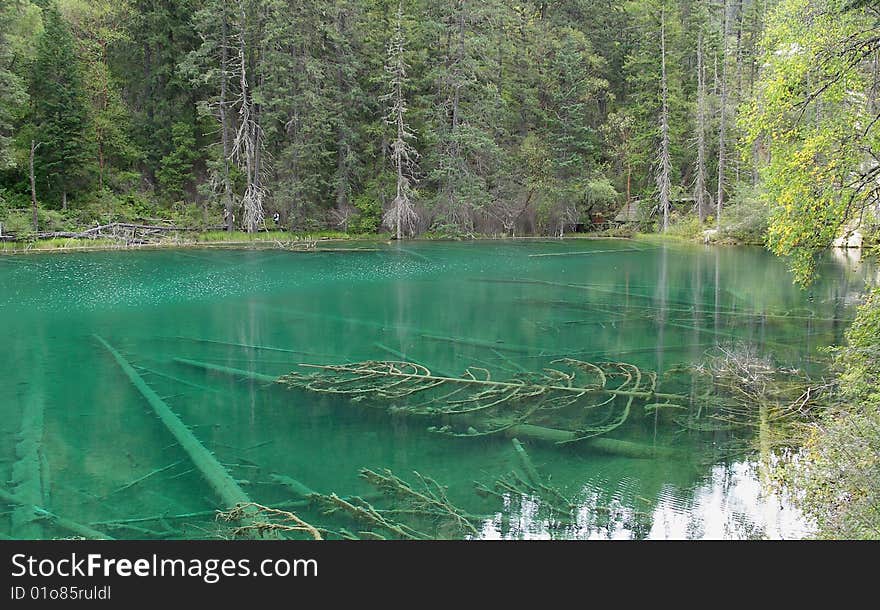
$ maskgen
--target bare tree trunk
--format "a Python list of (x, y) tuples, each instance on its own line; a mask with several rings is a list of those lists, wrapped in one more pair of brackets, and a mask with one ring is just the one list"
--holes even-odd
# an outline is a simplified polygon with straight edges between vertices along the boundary
[(868, 109), (869, 113), (876, 116), (880, 110), (880, 50), (874, 52), (872, 60), (872, 83), (869, 100)]
[(405, 41), (403, 30), (403, 9), (401, 0), (398, 6), (396, 25), (392, 38), (388, 45), (388, 57), (385, 69), (390, 78), (391, 92), (379, 99), (390, 102), (390, 108), (385, 120), (387, 124), (395, 125), (397, 135), (391, 144), (391, 157), (395, 167), (397, 181), (395, 198), (383, 218), (384, 223), (395, 231), (398, 240), (415, 232), (418, 220), (411, 198), (411, 183), (410, 170), (418, 155), (409, 142), (413, 137), (404, 119), (407, 109), (404, 87), (407, 77), (406, 71), (407, 67), (404, 59)]
[(263, 201), (264, 193), (261, 183), (261, 165), (262, 131), (259, 125), (259, 105), (255, 103), (249, 79), (248, 62), (249, 54), (247, 45), (248, 33), (248, 23), (243, 0), (238, 0), (240, 25), (239, 41), (240, 96), (239, 101), (240, 126), (233, 145), (233, 152), (244, 161), (246, 188), (242, 201), (244, 226), (248, 232), (255, 232), (263, 221)]
[[(457, 4), (458, 10), (457, 36), (455, 56), (450, 69), (451, 73), (452, 97), (450, 101), (451, 109), (451, 130), (452, 140), (449, 150), (449, 162), (457, 166), (460, 162), (461, 151), (457, 138), (460, 122), (460, 111), (461, 91), (463, 86), (463, 77), (462, 72), (465, 53), (465, 0), (459, 0)], [(459, 204), (455, 187), (452, 183), (453, 178), (449, 177), (446, 182), (445, 188), (447, 199), (447, 213), (449, 221), (453, 224), (458, 225), (460, 220), (458, 210)]]
[(234, 212), (234, 204), (229, 164), (231, 156), (229, 138), (229, 122), (227, 114), (227, 97), (229, 62), (228, 53), (229, 55), (228, 18), (224, 4), (222, 20), (221, 53), (221, 73), (219, 110), (221, 122), (221, 135), (223, 155), (223, 201), (226, 223), (226, 229), (229, 233), (234, 230), (233, 216)]
[[(101, 50), (101, 61), (105, 70), (102, 74), (103, 81), (102, 86), (102, 98), (100, 104), (100, 111), (106, 111), (109, 101), (109, 87), (107, 70), (109, 70), (107, 63), (107, 42), (102, 39), (99, 43)], [(102, 129), (99, 125), (96, 129), (96, 136), (98, 148), (99, 189), (103, 191), (104, 185), (105, 164), (106, 166), (104, 147), (104, 134)]]
[(35, 233), (39, 230), (38, 223), (38, 210), (35, 183), (34, 160), (36, 148), (41, 144), (36, 142), (32, 139), (30, 144), (29, 167), (30, 186), (32, 203), (33, 225)]
[(706, 145), (706, 86), (704, 68), (703, 32), (698, 33), (697, 64), (697, 123), (696, 127), (697, 159), (695, 186), (695, 201), (700, 222), (704, 222), (708, 213), (707, 190)]
[(101, 136), (99, 133), (98, 152), (99, 180), (99, 190), (103, 190), (104, 186), (105, 159), (104, 155), (103, 142), (100, 140)]
[(718, 179), (716, 203), (716, 226), (719, 230), (721, 226), (721, 215), (723, 207), (724, 188), (725, 157), (727, 110), (728, 98), (727, 75), (727, 43), (730, 32), (730, 24), (728, 0), (723, 0), (724, 19), (722, 49), (722, 63), (720, 83), (721, 99), (718, 162)]
[(627, 170), (626, 193), (626, 202), (628, 207), (631, 200), (631, 186), (632, 170), (631, 163), (627, 159)]
[(661, 10), (661, 88), (662, 104), (660, 121), (661, 143), (658, 171), (656, 179), (659, 192), (660, 205), (662, 214), (662, 231), (667, 231), (669, 224), (670, 198), (671, 184), (670, 180), (671, 168), (669, 133), (668, 81), (667, 83), (666, 51), (665, 11)]
[(395, 222), (396, 228), (396, 236), (398, 240), (402, 240), (403, 236), (403, 205), (400, 204), (404, 197), (404, 179), (401, 159), (398, 157), (397, 164), (397, 188), (396, 201), (399, 203), (396, 205), (395, 214), (396, 218)]
[[(346, 119), (344, 112), (346, 105), (345, 93), (346, 89), (346, 81), (343, 69), (343, 56), (346, 50), (341, 43), (337, 43), (336, 48), (337, 57), (339, 61), (336, 72), (337, 90), (342, 98), (340, 106), (337, 128), (337, 147), (336, 207), (344, 219), (349, 203), (349, 146)], [(337, 36), (340, 41), (347, 37), (347, 27), (344, 10), (339, 9), (337, 12), (336, 25)]]
[[(259, 218), (254, 220), (254, 225), (250, 232), (257, 231), (257, 225), (263, 220), (263, 213), (262, 204), (264, 191), (262, 185), (263, 169), (263, 148), (261, 122), (262, 105), (258, 103), (251, 92), (251, 100), (253, 116), (252, 127), (254, 166), (253, 183), (259, 198)], [(253, 70), (255, 74), (258, 91), (263, 91), (265, 82), (265, 72), (262, 68), (262, 61), (266, 53), (265, 40), (262, 30), (262, 17), (256, 21), (258, 29), (256, 39), (260, 41), (259, 53), (253, 60)]]
[(65, 211), (67, 210), (67, 192), (65, 189), (62, 193), (62, 210)]

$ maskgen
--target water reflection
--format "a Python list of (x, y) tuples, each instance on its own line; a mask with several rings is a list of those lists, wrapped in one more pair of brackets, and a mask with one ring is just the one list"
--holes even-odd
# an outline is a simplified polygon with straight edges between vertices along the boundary
[[(629, 540), (652, 539), (675, 540), (696, 539), (798, 539), (809, 535), (813, 529), (790, 501), (769, 490), (759, 479), (757, 463), (744, 461), (725, 465), (714, 465), (707, 479), (691, 489), (679, 489), (672, 485), (664, 485), (653, 502), (641, 496), (631, 497), (632, 502), (626, 504), (614, 496), (608, 501), (607, 491), (587, 487), (582, 491), (579, 505), (568, 523), (548, 518), (540, 497), (506, 495), (504, 509), (482, 523), (478, 537), (482, 539), (565, 539), (596, 540), (624, 539)], [(624, 497), (631, 495), (625, 490), (621, 490)]]

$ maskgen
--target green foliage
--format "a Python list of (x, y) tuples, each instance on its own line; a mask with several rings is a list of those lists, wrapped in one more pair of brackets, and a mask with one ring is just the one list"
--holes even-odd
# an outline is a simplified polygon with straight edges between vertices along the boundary
[(597, 233), (598, 236), (618, 238), (634, 238), (637, 234), (637, 228), (631, 224), (625, 224), (612, 227)]
[[(2, 225), (4, 234), (13, 234), (20, 238), (27, 238), (33, 234), (33, 217), (31, 211), (23, 208), (7, 210), (0, 209), (0, 221)], [(38, 222), (41, 232), (69, 231), (75, 228), (75, 222), (69, 217), (58, 211), (38, 208)]]
[(348, 222), (348, 231), (356, 234), (375, 233), (378, 229), (381, 223), (382, 217), (382, 206), (380, 201), (373, 195), (369, 193), (364, 193), (354, 198), (353, 203), (354, 207), (358, 210), (358, 214)]
[(667, 54), (666, 58), (670, 120), (670, 135), (673, 184), (677, 184), (676, 175), (680, 174), (682, 165), (691, 161), (689, 151), (682, 146), (688, 140), (692, 131), (690, 109), (684, 88), (692, 86), (680, 68), (686, 63), (685, 57), (694, 51), (686, 45), (682, 25), (674, 3), (668, 0), (651, 0), (626, 3), (628, 10), (638, 30), (637, 38), (633, 40), (624, 67), (629, 94), (625, 104), (625, 113), (632, 122), (628, 129), (629, 143), (619, 154), (625, 154), (625, 163), (633, 168), (633, 193), (648, 197), (653, 195), (656, 187), (654, 178), (660, 132), (661, 90), (661, 13), (665, 26)]
[(696, 215), (690, 214), (671, 223), (666, 233), (667, 236), (691, 240), (696, 239), (701, 237), (703, 233), (708, 227), (703, 224)]
[(735, 197), (728, 204), (724, 213), (720, 236), (748, 244), (764, 244), (769, 225), (769, 211), (760, 187), (753, 187), (741, 186), (737, 189)]
[(190, 188), (194, 163), (200, 157), (191, 125), (183, 122), (175, 122), (171, 130), (171, 140), (172, 146), (170, 152), (161, 158), (156, 175), (160, 187), (164, 196), (174, 203), (186, 199)]
[(26, 212), (22, 211), (20, 212), (7, 212), (0, 221), (2, 222), (3, 232), (7, 234), (12, 234), (18, 236), (30, 234), (33, 230), (33, 225), (32, 216)]
[[(38, 194), (42, 200), (60, 207), (64, 195), (83, 187), (88, 178), (88, 162), (93, 158), (87, 134), (88, 106), (82, 79), (82, 71), (73, 36), (69, 27), (53, 3), (44, 10), (44, 29), (38, 38), (37, 53), (31, 72), (30, 93), (32, 105), (29, 130), (23, 132), (39, 143), (35, 156)], [(25, 147), (31, 142), (26, 138)]]
[[(181, 123), (188, 124), (191, 135), (205, 133), (206, 129), (198, 129), (199, 121), (196, 111), (196, 102), (202, 93), (200, 87), (190, 81), (180, 67), (186, 56), (198, 46), (198, 36), (194, 29), (194, 13), (201, 0), (140, 0), (132, 4), (124, 19), (117, 27), (122, 35), (108, 47), (108, 61), (124, 84), (122, 97), (132, 116), (134, 143), (143, 154), (142, 170), (149, 182), (155, 184), (157, 172), (165, 158), (171, 156), (168, 162), (174, 164), (181, 151), (176, 152), (173, 134), (174, 125)], [(200, 159), (203, 154), (203, 143), (198, 136), (192, 153)], [(179, 187), (179, 182), (171, 179), (172, 189)]]
[(583, 188), (584, 192), (584, 199), (588, 210), (608, 212), (616, 207), (620, 199), (619, 194), (608, 177), (602, 176), (602, 177), (591, 179), (586, 182)]
[(856, 320), (847, 334), (848, 345), (837, 352), (836, 361), (840, 374), (840, 403), (825, 415), (820, 425), (813, 430), (806, 444), (803, 457), (789, 467), (789, 477), (804, 492), (800, 503), (806, 514), (817, 523), (819, 537), (839, 539), (880, 539), (880, 291), (875, 290), (860, 310)]
[(25, 112), (28, 99), (27, 90), (27, 76), (22, 68), (32, 59), (34, 43), (42, 24), (39, 16), (40, 10), (33, 2), (0, 0), (0, 171), (14, 165), (15, 159), (13, 144), (16, 124)]
[(877, 149), (877, 135), (870, 136), (863, 127), (871, 122), (870, 108), (856, 92), (868, 92), (866, 69), (858, 59), (870, 42), (859, 43), (870, 31), (875, 19), (863, 12), (837, 13), (837, 0), (782, 0), (771, 13), (764, 40), (763, 68), (755, 96), (741, 120), (749, 150), (763, 149), (766, 160), (761, 169), (764, 202), (771, 210), (766, 242), (775, 253), (791, 257), (796, 280), (807, 285), (814, 277), (817, 254), (831, 243), (846, 222), (866, 204), (872, 190), (859, 181), (866, 150)]
[[(247, 187), (242, 154), (224, 153), (219, 129), (221, 84), (224, 88), (228, 141), (234, 140), (240, 125), (242, 100), (249, 100), (260, 135), (260, 183), (266, 208), (280, 211), (294, 228), (326, 228), (354, 207), (365, 208), (353, 221), (371, 229), (376, 201), (386, 202), (390, 192), (374, 193), (373, 179), (388, 170), (389, 125), (385, 124), (383, 69), (398, 3), (357, 0), (302, 0), (294, 9), (279, 0), (248, 0), (240, 4), (211, 0), (41, 0), (45, 13), (28, 0), (0, 0), (0, 164), (6, 164), (0, 185), (16, 193), (27, 193), (27, 156), (31, 135), (42, 141), (34, 125), (25, 125), (20, 110), (27, 109), (22, 83), (56, 83), (47, 65), (31, 72), (43, 22), (70, 32), (60, 46), (72, 60), (54, 64), (55, 74), (74, 73), (80, 81), (76, 104), (64, 104), (65, 114), (82, 118), (63, 131), (75, 155), (62, 155), (72, 166), (63, 186), (87, 217), (105, 216), (103, 188), (118, 196), (138, 192), (169, 207), (178, 202), (195, 203), (213, 219), (222, 200), (227, 154), (234, 201), (240, 206)], [(433, 0), (408, 0), (404, 5), (407, 119), (420, 155), (416, 176), (421, 226), (444, 226), (448, 234), (559, 232), (591, 211), (611, 212), (619, 193), (651, 197), (659, 102), (659, 13), (666, 24), (674, 175), (672, 184), (685, 190), (692, 180), (695, 33), (703, 32), (706, 57), (718, 56), (719, 10), (697, 0), (606, 3), (581, 1), (512, 3), (497, 0), (444, 3)], [(40, 200), (57, 208), (60, 192), (38, 166)], [(760, 15), (738, 14), (743, 45), (753, 45)], [(247, 92), (242, 91), (240, 54), (244, 50)], [(58, 148), (47, 140), (38, 150), (40, 156)], [(752, 60), (753, 46), (744, 46), (743, 66)], [(119, 217), (131, 214), (120, 198)], [(744, 2), (746, 12), (760, 10)]]

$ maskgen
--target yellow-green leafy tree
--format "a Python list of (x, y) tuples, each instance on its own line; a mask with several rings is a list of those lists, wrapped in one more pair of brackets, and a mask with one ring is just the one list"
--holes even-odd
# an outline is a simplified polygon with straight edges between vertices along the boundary
[(747, 136), (744, 148), (749, 156), (756, 148), (762, 161), (759, 169), (763, 186), (763, 195), (770, 210), (770, 224), (766, 242), (774, 253), (790, 257), (797, 282), (808, 285), (815, 275), (817, 255), (867, 209), (877, 193), (877, 153), (880, 149), (877, 134), (877, 102), (872, 94), (872, 79), (878, 46), (875, 13), (863, 8), (850, 9), (845, 0), (782, 0), (770, 14), (764, 36), (761, 74), (756, 86), (756, 93), (741, 115), (741, 124)]

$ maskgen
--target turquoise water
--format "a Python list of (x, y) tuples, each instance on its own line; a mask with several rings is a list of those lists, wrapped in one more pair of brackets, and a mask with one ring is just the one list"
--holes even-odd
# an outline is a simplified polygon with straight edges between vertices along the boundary
[[(112, 344), (257, 503), (275, 505), (293, 497), (272, 475), (292, 477), (316, 491), (346, 496), (371, 492), (358, 470), (387, 468), (412, 483), (414, 470), (448, 487), (449, 501), (481, 518), (477, 536), (491, 538), (704, 538), (799, 537), (810, 530), (794, 509), (764, 488), (754, 456), (727, 451), (728, 433), (695, 433), (640, 415), (613, 434), (619, 439), (676, 449), (675, 457), (643, 459), (598, 453), (585, 446), (525, 445), (537, 470), (579, 507), (566, 521), (546, 516), (540, 497), (511, 494), (483, 499), (474, 492), (474, 481), (490, 484), (520, 466), (509, 438), (455, 439), (430, 433), (425, 422), (358, 407), (349, 401), (183, 366), (176, 357), (277, 376), (295, 369), (298, 363), (334, 363), (403, 358), (421, 363), (440, 375), (459, 375), (469, 366), (484, 367), (501, 379), (523, 370), (537, 371), (563, 355), (591, 361), (618, 360), (661, 372), (681, 363), (700, 363), (715, 345), (743, 345), (784, 365), (819, 372), (816, 357), (823, 346), (839, 343), (873, 269), (828, 258), (816, 285), (804, 292), (793, 286), (784, 262), (758, 249), (679, 246), (612, 240), (463, 242), (371, 244), (362, 251), (296, 253), (276, 250), (176, 250), (0, 257), (0, 385), (3, 389), (0, 448), (3, 489), (46, 510), (119, 538), (220, 536), (212, 516), (179, 517), (217, 509), (218, 500), (204, 478), (94, 334)], [(33, 520), (31, 512), (0, 503), (0, 535), (29, 538), (72, 535), (50, 519)], [(357, 529), (312, 507), (300, 507), (297, 515), (331, 529)]]

